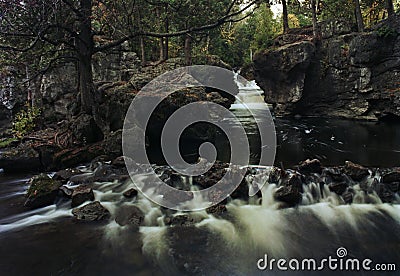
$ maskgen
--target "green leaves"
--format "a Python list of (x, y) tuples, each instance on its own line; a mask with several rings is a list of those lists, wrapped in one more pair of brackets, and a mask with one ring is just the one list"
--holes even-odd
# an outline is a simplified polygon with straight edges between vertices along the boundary
[(36, 127), (41, 114), (41, 109), (34, 107), (28, 107), (27, 110), (22, 110), (18, 113), (15, 116), (13, 124), (13, 133), (16, 138), (22, 138), (26, 135), (33, 131)]

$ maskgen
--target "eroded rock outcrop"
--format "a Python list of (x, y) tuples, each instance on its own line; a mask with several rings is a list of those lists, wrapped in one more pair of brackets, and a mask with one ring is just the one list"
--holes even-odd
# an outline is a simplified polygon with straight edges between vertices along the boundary
[(298, 35), (300, 42), (295, 39), (288, 40), (286, 45), (260, 53), (255, 56), (254, 64), (257, 83), (266, 91), (265, 101), (276, 106), (275, 111), (276, 115), (312, 115), (364, 119), (381, 119), (400, 116), (400, 85), (399, 81), (400, 71), (400, 15), (398, 14), (390, 19), (384, 21), (365, 33), (352, 32), (351, 26), (342, 20), (337, 20), (321, 23), (321, 40), (312, 42), (312, 38)]
[[(267, 102), (271, 103), (275, 103), (280, 113), (295, 105), (299, 102), (303, 95), (306, 72), (309, 66), (315, 52), (315, 48), (314, 44), (308, 41), (304, 41), (282, 46), (274, 50), (258, 54), (255, 58), (254, 63), (256, 70), (256, 78), (259, 85), (263, 88)], [(277, 91), (286, 91), (283, 93), (277, 93)]]

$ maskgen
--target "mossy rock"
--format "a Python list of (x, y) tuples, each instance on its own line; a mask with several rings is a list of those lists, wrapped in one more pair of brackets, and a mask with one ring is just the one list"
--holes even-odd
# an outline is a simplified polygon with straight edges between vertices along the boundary
[(6, 148), (14, 145), (20, 141), (16, 138), (2, 138), (4, 139), (0, 139), (0, 149)]
[(76, 218), (77, 220), (84, 221), (98, 221), (107, 220), (110, 216), (110, 212), (97, 201), (88, 204), (82, 207), (73, 209), (72, 213)]
[(40, 174), (40, 175), (33, 177), (30, 181), (31, 184), (27, 192), (27, 199), (25, 203), (25, 207), (35, 208), (39, 208), (54, 204), (54, 202), (58, 194), (60, 188), (62, 184), (58, 181), (51, 178), (45, 174)]

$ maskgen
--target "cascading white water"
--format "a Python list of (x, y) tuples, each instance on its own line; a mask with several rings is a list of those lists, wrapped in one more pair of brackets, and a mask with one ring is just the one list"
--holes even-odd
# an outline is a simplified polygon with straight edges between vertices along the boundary
[(231, 107), (232, 110), (239, 109), (264, 109), (268, 107), (264, 100), (264, 91), (256, 84), (255, 80), (251, 81), (246, 81), (241, 79), (241, 81), (238, 80), (239, 72), (235, 72), (234, 78), (240, 92), (236, 96), (236, 101)]
[[(357, 204), (345, 205), (342, 199), (328, 189), (319, 190), (316, 182), (303, 187), (304, 192), (302, 203), (298, 208), (281, 209), (280, 204), (273, 198), (277, 187), (276, 183), (257, 183), (263, 178), (257, 175), (269, 174), (270, 168), (251, 168), (256, 173), (246, 178), (250, 189), (255, 185), (263, 186), (261, 196), (256, 196), (247, 201), (230, 199), (226, 206), (227, 210), (226, 216), (219, 217), (205, 212), (188, 213), (195, 223), (191, 226), (181, 227), (166, 226), (164, 222), (166, 216), (176, 216), (184, 214), (168, 212), (156, 205), (140, 194), (133, 200), (123, 197), (122, 192), (134, 186), (130, 179), (124, 183), (108, 182), (94, 183), (95, 197), (115, 218), (118, 208), (125, 206), (135, 206), (141, 209), (145, 215), (144, 226), (140, 227), (143, 255), (157, 263), (159, 267), (169, 275), (186, 268), (201, 267), (201, 271), (205, 273), (229, 272), (235, 271), (237, 275), (255, 275), (257, 271), (255, 262), (265, 254), (275, 258), (286, 257), (318, 257), (333, 254), (338, 247), (346, 247), (349, 251), (357, 253), (359, 257), (369, 257), (370, 249), (373, 258), (385, 252), (375, 250), (376, 243), (389, 239), (382, 236), (381, 231), (391, 231), (390, 241), (395, 243), (400, 241), (400, 209), (399, 205), (383, 204), (375, 194), (366, 194), (356, 186), (354, 187)], [(18, 215), (1, 221), (0, 232), (6, 232), (51, 221), (60, 217), (71, 216), (69, 204), (55, 205)], [(133, 233), (128, 226), (119, 226), (113, 219), (104, 228), (105, 242), (115, 250), (123, 252), (127, 249), (125, 243)], [(375, 202), (378, 204), (364, 204), (367, 202)], [(85, 176), (90, 177), (91, 172), (87, 172)], [(178, 265), (184, 261), (183, 268)], [(400, 257), (394, 254), (394, 258)]]
[[(357, 189), (355, 197), (366, 199), (358, 204), (346, 205), (337, 195), (327, 189), (316, 195), (312, 194), (310, 188), (304, 187), (303, 204), (297, 208), (281, 209), (278, 202), (274, 200), (274, 194), (277, 188), (275, 184), (265, 184), (262, 189), (262, 198), (248, 202), (238, 200), (234, 200), (227, 204), (229, 216), (223, 218), (207, 214), (207, 217), (193, 227), (188, 227), (185, 231), (194, 234), (188, 234), (181, 238), (199, 235), (198, 231), (207, 233), (206, 245), (201, 243), (194, 251), (211, 250), (210, 254), (217, 254), (221, 257), (216, 268), (208, 263), (213, 261), (202, 255), (197, 257), (202, 261), (195, 260), (196, 265), (199, 261), (203, 266), (201, 272), (214, 274), (220, 271), (235, 271), (236, 275), (259, 275), (255, 263), (261, 257), (267, 254), (272, 258), (292, 258), (311, 257), (320, 258), (330, 255), (334, 256), (337, 248), (344, 247), (359, 257), (380, 258), (376, 256), (398, 259), (398, 254), (391, 256), (386, 255), (379, 250), (374, 251), (377, 242), (383, 242), (380, 231), (400, 228), (400, 205), (383, 204), (376, 195), (368, 195)], [(160, 265), (170, 266), (166, 259), (171, 258), (170, 253), (160, 258), (160, 252), (170, 245), (176, 243), (175, 229), (163, 226), (157, 231), (152, 227), (142, 227), (141, 231), (146, 242), (143, 248), (145, 254), (161, 260)], [(389, 240), (398, 242), (400, 237), (395, 233)], [(364, 204), (371, 201), (371, 199), (379, 200), (378, 204)], [(170, 250), (187, 252), (179, 246)], [(184, 268), (194, 265), (189, 263)]]

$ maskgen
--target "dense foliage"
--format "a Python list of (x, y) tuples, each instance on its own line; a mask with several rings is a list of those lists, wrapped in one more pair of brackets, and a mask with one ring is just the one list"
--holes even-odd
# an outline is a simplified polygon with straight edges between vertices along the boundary
[[(313, 25), (314, 35), (318, 39), (317, 21), (344, 18), (353, 23), (361, 31), (372, 26), (382, 19), (393, 15), (400, 7), (400, 0), (209, 0), (21, 0), (0, 0), (0, 67), (2, 76), (11, 76), (20, 80), (21, 91), (27, 91), (27, 99), (35, 99), (28, 93), (34, 93), (36, 89), (32, 85), (40, 76), (53, 67), (66, 62), (76, 62), (78, 69), (78, 94), (80, 98), (80, 110), (88, 114), (96, 113), (96, 100), (92, 69), (92, 58), (95, 53), (108, 51), (127, 42), (131, 50), (137, 52), (143, 65), (158, 63), (173, 57), (184, 57), (187, 64), (192, 64), (192, 56), (217, 55), (234, 67), (239, 67), (251, 62), (254, 53), (272, 45), (275, 37), (281, 33), (290, 32), (290, 29)], [(0, 82), (0, 95), (8, 95), (6, 86)], [(384, 36), (391, 34), (382, 31)]]

